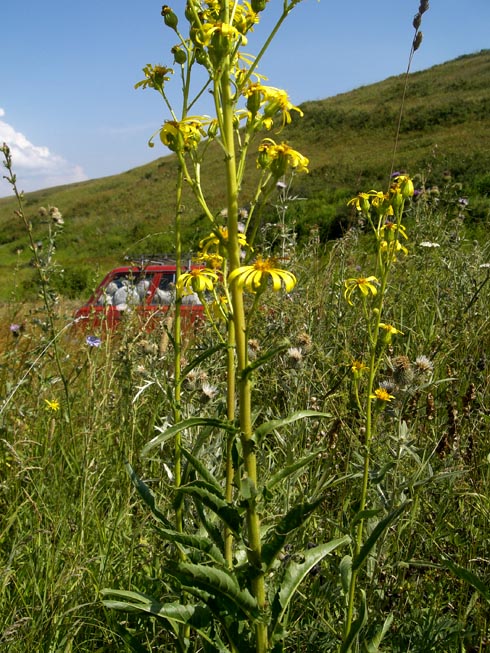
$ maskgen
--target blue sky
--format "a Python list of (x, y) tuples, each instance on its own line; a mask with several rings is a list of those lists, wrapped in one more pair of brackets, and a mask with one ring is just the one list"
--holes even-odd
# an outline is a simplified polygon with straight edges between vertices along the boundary
[[(0, 76), (0, 141), (8, 143), (12, 150), (19, 187), (26, 191), (119, 173), (168, 154), (162, 145), (149, 149), (146, 141), (168, 116), (160, 97), (153, 91), (134, 90), (134, 84), (142, 78), (141, 70), (146, 63), (173, 64), (169, 49), (176, 42), (173, 33), (163, 26), (160, 14), (162, 2), (157, 0), (19, 0), (15, 2), (5, 1), (1, 11), (2, 61)], [(260, 71), (267, 76), (270, 85), (286, 89), (294, 103), (328, 97), (405, 72), (413, 34), (412, 19), (418, 8), (418, 0), (347, 0), (303, 0), (291, 14), (263, 62)], [(423, 17), (424, 42), (414, 58), (412, 70), (421, 70), (454, 58), (490, 47), (490, 0), (431, 0), (429, 10)], [(282, 4), (282, 0), (271, 0), (246, 49), (254, 54)], [(170, 87), (172, 101), (178, 102), (178, 78), (175, 74)], [(10, 194), (10, 188), (2, 178), (0, 182), (0, 197)], [(185, 5), (183, 0), (166, 1), (176, 9)]]

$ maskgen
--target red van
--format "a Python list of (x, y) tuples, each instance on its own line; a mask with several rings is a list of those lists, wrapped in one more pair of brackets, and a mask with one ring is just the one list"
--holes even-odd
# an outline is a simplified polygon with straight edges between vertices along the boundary
[[(104, 326), (113, 330), (125, 315), (137, 315), (140, 323), (144, 327), (150, 327), (153, 320), (166, 314), (175, 303), (176, 262), (168, 257), (141, 259), (127, 266), (117, 267), (107, 274), (88, 301), (75, 312), (76, 322), (92, 326)], [(203, 307), (197, 295), (192, 294), (182, 297), (181, 314), (188, 326), (203, 318)], [(190, 259), (188, 264), (182, 266), (182, 272), (199, 267), (191, 264)]]

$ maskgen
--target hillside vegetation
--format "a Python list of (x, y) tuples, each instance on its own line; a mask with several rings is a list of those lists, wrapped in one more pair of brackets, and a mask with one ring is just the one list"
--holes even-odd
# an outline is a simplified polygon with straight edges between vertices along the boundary
[[(293, 191), (306, 200), (296, 205), (293, 215), (300, 238), (306, 236), (312, 226), (318, 225), (322, 240), (338, 237), (349, 223), (351, 213), (345, 201), (362, 188), (386, 185), (390, 169), (405, 77), (401, 75), (327, 99), (303, 103), (304, 117), (295, 121), (278, 136), (309, 157), (311, 174), (294, 180)], [(64, 233), (57, 241), (57, 259), (66, 276), (60, 287), (69, 297), (84, 294), (109, 267), (130, 255), (172, 251), (173, 204), (176, 164), (172, 155), (118, 175), (30, 193), (26, 197), (26, 208), (39, 241), (46, 237), (47, 227), (38, 216), (40, 206), (58, 206), (65, 220)], [(490, 171), (490, 50), (484, 50), (410, 75), (395, 162), (396, 168), (408, 171), (427, 186), (440, 183), (443, 175), (450, 171), (452, 180), (462, 184), (462, 193), (472, 198), (471, 216), (477, 226), (489, 213)], [(28, 297), (32, 272), (24, 227), (14, 214), (15, 202), (0, 198), (0, 300)], [(208, 159), (204, 180), (207, 195), (218, 213), (225, 204), (219, 170), (221, 154), (216, 148)], [(189, 193), (184, 217), (186, 244), (190, 250), (194, 249), (201, 233), (208, 228)], [(247, 192), (254, 182), (252, 173), (242, 195), (244, 205), (251, 199)], [(17, 287), (12, 291), (13, 268)]]

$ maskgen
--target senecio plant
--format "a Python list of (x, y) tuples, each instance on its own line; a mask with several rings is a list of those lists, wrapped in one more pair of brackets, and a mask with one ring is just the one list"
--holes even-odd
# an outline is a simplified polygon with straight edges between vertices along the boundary
[[(291, 534), (302, 526), (325, 499), (328, 482), (318, 484), (311, 496), (290, 500), (287, 513), (275, 517), (271, 499), (279, 486), (318, 457), (318, 450), (271, 474), (261, 467), (261, 446), (266, 435), (303, 419), (329, 417), (316, 411), (303, 411), (261, 424), (253, 410), (253, 376), (281, 350), (268, 350), (264, 356), (250, 360), (248, 345), (253, 322), (269, 291), (290, 293), (297, 283), (294, 273), (255, 249), (262, 208), (285, 175), (308, 173), (308, 159), (279, 138), (283, 129), (301, 109), (292, 105), (285, 90), (266, 85), (258, 68), (275, 34), (301, 0), (282, 0), (278, 20), (256, 56), (246, 53), (247, 38), (267, 8), (268, 0), (187, 0), (182, 17), (166, 4), (162, 8), (163, 22), (174, 38), (172, 67), (148, 64), (137, 87), (154, 89), (161, 95), (170, 116), (154, 136), (175, 154), (178, 162), (175, 220), (177, 270), (175, 319), (173, 329), (174, 364), (173, 387), (173, 410), (168, 427), (147, 443), (143, 453), (173, 442), (173, 454), (171, 500), (165, 509), (157, 507), (157, 498), (131, 465), (127, 464), (133, 483), (159, 523), (158, 532), (176, 553), (165, 566), (165, 600), (135, 591), (105, 589), (105, 605), (116, 609), (152, 615), (170, 635), (177, 651), (264, 652), (284, 651), (290, 602), (303, 580), (320, 561), (337, 549), (352, 545), (353, 555), (344, 557), (341, 564), (346, 596), (345, 632), (338, 637), (343, 651), (350, 650), (363, 622), (364, 606), (358, 607), (357, 574), (373, 540), (364, 541), (363, 507), (354, 542), (347, 533), (278, 562)], [(371, 222), (378, 241), (378, 270), (370, 277), (346, 280), (345, 298), (351, 304), (359, 294), (369, 327), (370, 361), (355, 368), (360, 390), (365, 392), (365, 466), (361, 496), (362, 507), (366, 505), (369, 473), (369, 443), (373, 434), (373, 417), (379, 405), (390, 399), (375, 384), (382, 349), (397, 330), (381, 321), (390, 266), (404, 249), (403, 208), (413, 189), (409, 177), (398, 175), (388, 195), (374, 192), (360, 195), (354, 202)], [(180, 392), (186, 377), (204, 358), (217, 355), (226, 358), (226, 390), (225, 415), (186, 415)], [(199, 296), (219, 342), (190, 363), (183, 360), (179, 305), (190, 292)], [(209, 223), (210, 234), (200, 242), (197, 268), (181, 274), (180, 226), (184, 185), (191, 189)], [(215, 142), (222, 151), (226, 208), (209, 206), (200, 176), (208, 148)], [(247, 161), (253, 151), (260, 176), (256, 191), (248, 198), (241, 197)], [(173, 75), (180, 76), (182, 99), (179, 111), (171, 104), (166, 88)], [(195, 115), (196, 107), (205, 92), (213, 97), (214, 116)], [(211, 470), (206, 457), (206, 444), (220, 439), (219, 464)], [(368, 381), (361, 389), (361, 376), (365, 366)]]
[[(293, 560), (276, 572), (276, 562), (290, 533), (300, 527), (324, 498), (320, 495), (299, 502), (275, 522), (268, 517), (266, 529), (262, 518), (273, 486), (311, 461), (312, 455), (272, 477), (266, 486), (256, 459), (262, 438), (285, 423), (319, 414), (310, 410), (275, 421), (254, 425), (252, 413), (253, 377), (262, 360), (249, 361), (248, 342), (252, 320), (267, 290), (291, 292), (297, 282), (294, 274), (254, 250), (261, 209), (279, 180), (289, 172), (307, 173), (308, 159), (275, 136), (291, 119), (291, 111), (303, 115), (290, 101), (285, 91), (264, 84), (257, 68), (277, 30), (301, 0), (284, 0), (278, 21), (257, 56), (244, 53), (248, 34), (258, 23), (268, 1), (188, 0), (185, 7), (186, 35), (175, 12), (166, 5), (161, 9), (164, 22), (178, 41), (172, 49), (175, 66), (146, 65), (140, 86), (160, 92), (170, 114), (158, 133), (161, 142), (177, 155), (179, 169), (176, 198), (176, 254), (180, 270), (180, 223), (183, 183), (189, 185), (208, 219), (211, 233), (201, 244), (199, 261), (203, 267), (177, 276), (177, 305), (174, 331), (175, 365), (173, 425), (146, 445), (146, 451), (174, 437), (174, 521), (156, 508), (155, 498), (131, 467), (132, 479), (160, 522), (162, 537), (176, 545), (178, 562), (169, 561), (168, 574), (180, 599), (162, 603), (135, 592), (107, 591), (106, 604), (120, 609), (152, 613), (173, 634), (177, 651), (283, 651), (288, 606), (303, 578), (326, 555), (349, 540), (346, 536), (305, 551), (300, 563)], [(181, 343), (178, 307), (183, 295), (192, 292), (201, 296), (227, 356), (226, 419), (182, 416), (180, 390), (191, 363), (181, 370)], [(221, 212), (208, 205), (201, 182), (201, 167), (210, 143), (216, 142), (223, 151), (223, 177), (226, 188), (226, 224), (219, 223)], [(193, 449), (184, 447), (182, 436), (199, 427), (201, 440), (220, 432), (223, 442), (223, 479), (213, 475)], [(261, 173), (257, 191), (251, 199), (249, 211), (244, 213), (240, 196), (249, 152), (253, 146)], [(169, 100), (165, 87), (174, 73), (179, 72), (182, 85), (182, 106), (178, 115)], [(193, 106), (205, 91), (212, 93), (215, 114), (213, 118), (193, 115)], [(197, 71), (199, 78), (205, 82), (191, 98), (191, 81)], [(194, 505), (192, 517), (184, 509), (190, 499)], [(196, 513), (199, 517), (199, 529), (195, 530)]]

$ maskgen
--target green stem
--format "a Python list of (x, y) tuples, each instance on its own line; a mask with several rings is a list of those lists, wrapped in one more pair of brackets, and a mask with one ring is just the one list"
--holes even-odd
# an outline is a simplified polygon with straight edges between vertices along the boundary
[[(253, 490), (257, 485), (257, 464), (254, 446), (252, 423), (251, 396), (252, 389), (250, 375), (244, 373), (248, 363), (247, 340), (247, 332), (242, 289), (233, 284), (231, 290), (236, 346), (239, 404), (240, 436), (242, 446), (245, 472), (247, 479)], [(240, 248), (238, 238), (238, 193), (236, 159), (234, 136), (234, 103), (231, 91), (230, 69), (228, 61), (224, 63), (219, 86), (223, 120), (223, 128), (222, 139), (227, 153), (225, 161), (228, 217), (228, 249), (230, 272), (240, 266)], [(260, 520), (253, 495), (247, 506), (246, 517), (248, 537), (248, 556), (249, 562), (254, 571), (254, 577), (252, 581), (252, 590), (260, 609), (265, 609), (266, 603), (265, 581), (261, 566), (261, 551)], [(267, 627), (265, 623), (255, 622), (256, 653), (265, 653), (268, 649)]]

